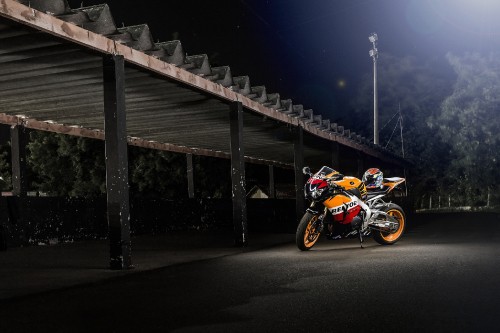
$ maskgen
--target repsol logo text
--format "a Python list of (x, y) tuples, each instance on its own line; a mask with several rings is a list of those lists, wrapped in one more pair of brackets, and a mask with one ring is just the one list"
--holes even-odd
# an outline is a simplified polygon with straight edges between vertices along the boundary
[(341, 213), (346, 212), (350, 209), (355, 207), (358, 205), (358, 201), (357, 200), (353, 200), (353, 201), (331, 208), (330, 211), (333, 214), (331, 215), (336, 215)]

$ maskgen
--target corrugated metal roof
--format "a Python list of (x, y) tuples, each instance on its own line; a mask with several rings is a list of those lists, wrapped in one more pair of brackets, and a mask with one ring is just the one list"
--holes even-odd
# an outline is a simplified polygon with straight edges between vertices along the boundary
[(405, 164), (404, 160), (389, 152), (371, 144), (367, 140), (288, 99), (282, 99), (279, 93), (268, 93), (265, 86), (252, 86), (249, 76), (233, 76), (229, 66), (211, 67), (208, 57), (204, 54), (188, 56), (179, 41), (154, 42), (147, 24), (117, 28), (108, 4), (71, 9), (65, 0), (44, 1), (40, 0), (21, 1), (3, 0), (0, 10), (0, 122), (11, 124), (22, 123), (28, 127), (102, 139), (104, 129), (102, 75), (102, 54), (122, 54), (126, 62), (126, 92), (127, 132), (131, 144), (147, 147), (221, 157), (229, 157), (229, 102), (240, 101), (244, 107), (244, 151), (249, 161), (288, 165), (293, 163), (293, 142), (291, 134), (294, 127), (304, 127), (306, 148), (304, 155), (307, 164), (329, 164), (330, 157), (321, 158), (330, 148), (320, 140), (333, 141), (371, 156), (399, 165)]

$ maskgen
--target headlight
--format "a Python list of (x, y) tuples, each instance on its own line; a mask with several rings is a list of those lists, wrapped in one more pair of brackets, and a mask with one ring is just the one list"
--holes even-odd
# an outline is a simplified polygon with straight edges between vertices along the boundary
[(324, 190), (325, 189), (316, 189), (310, 193), (312, 194), (311, 195), (313, 199), (316, 199), (320, 197)]

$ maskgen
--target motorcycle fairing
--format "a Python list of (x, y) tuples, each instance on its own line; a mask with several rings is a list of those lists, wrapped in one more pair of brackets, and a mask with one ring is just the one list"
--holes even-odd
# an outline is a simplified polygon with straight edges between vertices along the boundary
[(338, 222), (342, 224), (347, 224), (351, 223), (354, 217), (358, 215), (361, 209), (359, 199), (355, 196), (350, 197), (343, 195), (337, 195), (330, 198), (323, 203), (328, 209), (331, 213), (334, 221)]
[(348, 176), (344, 176), (342, 180), (335, 181), (336, 184), (342, 186), (344, 189), (349, 190), (355, 189), (359, 190), (361, 199), (364, 199), (367, 193), (367, 190), (365, 184), (359, 179), (355, 177)]
[(320, 188), (320, 189), (328, 186), (327, 182), (325, 180), (312, 177), (307, 182), (308, 184), (318, 186), (316, 187)]

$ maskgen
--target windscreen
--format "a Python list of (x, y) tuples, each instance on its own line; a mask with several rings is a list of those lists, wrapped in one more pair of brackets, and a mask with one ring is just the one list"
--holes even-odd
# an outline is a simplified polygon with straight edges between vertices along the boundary
[(318, 178), (325, 178), (325, 177), (330, 175), (333, 173), (337, 173), (335, 170), (329, 167), (325, 166), (323, 166), (314, 176)]

